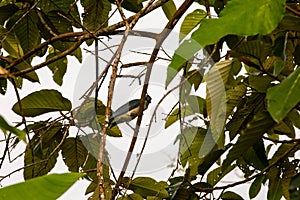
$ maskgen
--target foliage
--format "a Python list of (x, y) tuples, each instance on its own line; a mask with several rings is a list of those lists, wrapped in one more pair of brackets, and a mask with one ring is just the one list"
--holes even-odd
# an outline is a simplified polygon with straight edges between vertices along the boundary
[[(90, 195), (90, 199), (98, 199), (103, 188), (106, 199), (214, 199), (217, 195), (221, 199), (244, 199), (248, 197), (237, 195), (234, 186), (250, 182), (249, 197), (254, 199), (259, 193), (263, 185), (268, 188), (267, 199), (300, 199), (299, 159), (300, 141), (298, 130), (300, 126), (299, 66), (300, 60), (300, 19), (299, 1), (269, 0), (199, 0), (196, 9), (188, 11), (193, 1), (186, 0), (180, 9), (174, 1), (158, 1), (154, 4), (146, 6), (146, 2), (139, 0), (124, 0), (121, 4), (117, 1), (105, 0), (83, 0), (79, 2), (71, 0), (41, 0), (39, 1), (0, 1), (0, 94), (4, 97), (12, 84), (17, 101), (12, 108), (13, 112), (23, 118), (16, 128), (3, 119), (6, 113), (0, 113), (0, 128), (5, 136), (3, 155), (0, 159), (0, 169), (6, 157), (18, 145), (26, 143), (22, 153), (24, 159), (23, 174), (25, 182), (0, 189), (0, 198), (18, 199), (41, 198), (56, 199), (76, 181), (82, 174), (72, 172), (86, 173), (83, 178), (91, 182), (85, 193)], [(134, 25), (142, 17), (157, 7), (161, 7), (169, 21), (165, 28), (173, 29), (181, 16), (186, 14), (180, 26), (179, 45), (169, 63), (165, 87), (170, 87), (173, 79), (178, 75), (183, 76), (179, 85), (181, 97), (162, 123), (164, 124), (164, 133), (179, 123), (177, 142), (180, 146), (177, 166), (184, 168), (183, 176), (171, 176), (168, 180), (158, 181), (150, 177), (115, 177), (114, 170), (110, 163), (109, 152), (99, 147), (106, 137), (122, 137), (122, 133), (118, 126), (111, 128), (105, 125), (107, 121), (106, 113), (111, 111), (111, 91), (106, 95), (101, 92), (101, 97), (108, 97), (107, 104), (88, 95), (82, 98), (84, 103), (77, 107), (59, 91), (54, 89), (42, 89), (21, 97), (19, 93), (24, 83), (41, 83), (37, 70), (47, 66), (52, 73), (54, 82), (59, 86), (65, 84), (63, 78), (70, 66), (68, 60), (72, 56), (81, 62), (84, 42), (88, 45), (96, 44), (100, 36), (114, 37), (117, 33), (123, 32), (122, 27), (132, 32), (156, 39), (157, 44), (146, 65), (148, 70), (156, 59), (158, 50), (168, 31), (163, 31), (159, 34), (135, 32)], [(65, 164), (72, 173), (59, 175), (47, 175), (55, 166), (61, 154)], [(244, 177), (225, 185), (220, 183), (233, 171), (240, 171)], [(112, 69), (117, 69), (119, 64), (124, 66), (120, 59), (122, 53), (115, 51), (116, 59), (107, 64)], [(113, 25), (110, 21), (110, 14), (114, 14), (113, 9), (118, 10), (123, 20)], [(105, 69), (96, 89), (100, 90), (109, 71)], [(196, 57), (204, 48), (208, 54), (204, 59)], [(136, 13), (129, 17), (124, 14), (123, 9)], [(205, 97), (198, 96), (201, 87), (205, 89)], [(115, 81), (116, 70), (112, 70), (111, 82)], [(127, 31), (118, 47), (123, 48)], [(217, 15), (212, 17), (207, 8), (213, 9)], [(77, 134), (71, 134), (72, 129), (78, 128)], [(79, 3), (83, 8), (83, 13), (78, 9)], [(141, 66), (140, 61), (132, 66)], [(11, 175), (2, 176), (1, 181)], [(81, 130), (85, 135), (78, 135)], [(99, 170), (103, 176), (99, 178)], [(98, 157), (103, 152), (103, 158)]]

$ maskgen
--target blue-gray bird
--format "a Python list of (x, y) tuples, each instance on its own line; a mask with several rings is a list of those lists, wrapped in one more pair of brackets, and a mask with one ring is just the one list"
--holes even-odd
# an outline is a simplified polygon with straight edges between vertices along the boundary
[[(125, 122), (128, 122), (132, 120), (137, 117), (140, 103), (140, 99), (135, 99), (133, 100), (132, 100), (120, 107), (111, 115), (109, 122), (109, 127), (111, 128), (117, 125), (118, 124)], [(152, 98), (147, 94), (145, 98), (144, 109), (145, 111), (148, 107), (148, 106), (151, 102), (151, 100)]]

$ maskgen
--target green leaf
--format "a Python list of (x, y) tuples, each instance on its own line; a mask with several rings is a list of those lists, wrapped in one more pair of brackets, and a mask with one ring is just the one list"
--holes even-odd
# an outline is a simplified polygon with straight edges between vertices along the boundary
[(176, 10), (176, 6), (173, 0), (171, 0), (167, 1), (164, 5), (163, 3), (162, 8), (164, 12), (164, 13), (168, 20), (170, 20), (173, 16), (177, 9)]
[(265, 178), (265, 176), (264, 175), (260, 175), (262, 176), (257, 176), (259, 177), (255, 178), (250, 187), (249, 191), (249, 195), (251, 199), (255, 198), (261, 189), (262, 184)]
[(235, 87), (226, 91), (226, 116), (228, 116), (233, 113), (234, 113), (234, 108), (242, 101), (242, 97), (246, 94), (247, 86), (244, 84), (240, 84)]
[(26, 134), (25, 132), (20, 130), (15, 127), (9, 125), (1, 115), (0, 116), (0, 129), (6, 134), (8, 132), (10, 132), (17, 136), (20, 140), (22, 140), (26, 142)]
[(16, 12), (20, 9), (14, 4), (7, 4), (9, 5), (1, 6), (0, 9), (0, 25), (4, 25), (4, 22)]
[(130, 184), (129, 189), (133, 190), (134, 192), (139, 194), (143, 197), (145, 198), (148, 196), (155, 196), (159, 198), (166, 198), (170, 196), (165, 188), (165, 184), (160, 183), (155, 181), (154, 179), (147, 177), (136, 177)]
[[(21, 75), (21, 77), (26, 79), (32, 82), (39, 82), (39, 79), (37, 74), (36, 71), (31, 71), (31, 72)], [(15, 72), (21, 71), (32, 67), (31, 66), (27, 61), (25, 61), (21, 63), (16, 66), (10, 71)]]
[(282, 198), (282, 194), (281, 183), (282, 181), (280, 177), (280, 169), (273, 167), (267, 174), (269, 180), (267, 198), (269, 199), (276, 200), (280, 200)]
[(267, 93), (268, 105), (268, 110), (275, 121), (279, 122), (280, 121), (286, 116), (291, 109), (299, 103), (300, 99), (300, 68), (299, 68), (293, 72), (288, 78), (284, 80), (279, 84), (269, 89)]
[(225, 169), (235, 160), (239, 158), (242, 155), (261, 138), (264, 133), (276, 124), (274, 122), (272, 119), (268, 114), (269, 113), (265, 112), (262, 111), (256, 114), (255, 114), (251, 121), (248, 122), (245, 128), (241, 131), (240, 136), (237, 141), (235, 145), (233, 145), (232, 149), (230, 149), (227, 156), (222, 165), (222, 168)]
[(106, 27), (108, 23), (108, 20), (107, 22), (109, 12), (111, 9), (111, 5), (109, 1), (107, 0), (100, 1), (94, 0), (81, 0), (80, 2), (84, 9), (83, 20), (83, 24), (89, 31), (93, 31), (98, 29), (102, 27)]
[(219, 149), (215, 150), (216, 149), (211, 150), (203, 159), (204, 160), (198, 167), (198, 172), (200, 175), (204, 175), (217, 161), (222, 156), (225, 151), (231, 147), (231, 144), (227, 144), (224, 150), (223, 149)]
[(260, 76), (250, 75), (249, 78), (249, 83), (250, 87), (254, 89), (258, 92), (265, 93), (267, 90), (271, 85), (271, 81), (275, 80), (269, 76)]
[(191, 108), (192, 107), (188, 105), (186, 106), (182, 106), (181, 108), (181, 112), (180, 114), (179, 108), (177, 108), (171, 113), (167, 119), (165, 124), (165, 128), (167, 128), (180, 119), (180, 117), (183, 118), (194, 114), (194, 113)]
[(221, 196), (222, 200), (244, 200), (241, 196), (231, 191), (228, 191), (224, 192)]
[[(56, 11), (51, 11), (46, 15), (42, 13), (41, 14), (42, 16), (47, 25), (46, 27), (45, 24), (40, 21), (39, 20), (38, 27), (38, 28), (42, 37), (46, 40), (48, 40), (52, 38), (53, 37), (53, 33), (58, 35), (64, 33), (73, 32), (72, 23), (65, 18), (61, 16), (61, 13)], [(61, 52), (65, 51), (74, 45), (75, 45), (75, 42), (63, 41), (58, 41), (52, 42), (52, 46), (56, 49), (57, 49)], [(69, 54), (75, 56), (78, 60), (80, 62), (82, 61), (82, 57), (81, 50), (82, 49), (78, 48), (77, 49)], [(50, 27), (51, 31), (49, 29)]]
[[(61, 86), (63, 82), (63, 78), (65, 73), (66, 73), (68, 61), (66, 57), (64, 57), (48, 65), (48, 68), (52, 71), (53, 75), (53, 79), (57, 84)], [(55, 56), (60, 53), (60, 52), (56, 50), (53, 50), (53, 51), (49, 53), (46, 59), (47, 60), (54, 57)]]
[(15, 103), (12, 109), (16, 114), (20, 115), (24, 114), (24, 116), (29, 117), (34, 117), (45, 113), (57, 111), (70, 111), (72, 107), (71, 102), (67, 99), (62, 96), (61, 93), (55, 90), (41, 90), (32, 93), (22, 99), (21, 100), (22, 107), (22, 111), (20, 110), (19, 103)]
[(180, 30), (179, 41), (183, 40), (199, 23), (205, 18), (207, 14), (204, 10), (198, 9), (195, 10), (187, 15), (181, 25)]
[[(206, 89), (207, 98), (206, 96), (207, 110), (208, 114), (210, 118), (210, 126), (212, 131), (214, 142), (218, 142), (219, 138), (222, 137), (223, 129), (225, 125), (226, 113), (226, 99), (225, 86), (227, 82), (231, 72), (231, 68), (232, 60), (226, 60), (217, 63), (211, 68), (207, 75), (206, 80), (207, 84)], [(223, 145), (217, 143), (221, 146)]]
[(10, 32), (9, 34), (8, 31), (4, 27), (0, 25), (0, 39), (3, 47), (5, 51), (7, 51), (10, 56), (16, 58), (22, 57), (24, 54), (23, 50), (20, 43), (19, 39), (12, 33)]
[(236, 166), (235, 164), (233, 165), (231, 165), (224, 170), (222, 170), (222, 167), (219, 167), (215, 169), (208, 173), (207, 178), (207, 183), (211, 184), (210, 185), (214, 186), (227, 174), (233, 170)]
[(40, 176), (46, 174), (52, 170), (55, 165), (57, 161), (59, 149), (57, 147), (61, 141), (64, 134), (68, 134), (66, 129), (63, 127), (61, 123), (38, 122), (28, 126), (29, 130), (32, 130), (35, 134), (31, 139), (31, 143), (27, 144), (25, 152), (24, 161), (25, 166), (29, 165), (29, 167), (26, 167), (23, 172), (24, 178), (25, 180)]
[(300, 195), (300, 173), (296, 174), (295, 176), (293, 176), (291, 180), (289, 189), (290, 193), (291, 200), (295, 200), (299, 199)]
[(199, 50), (209, 44), (213, 44), (226, 35), (231, 34), (245, 36), (260, 34), (268, 34), (276, 28), (283, 17), (285, 10), (285, 0), (256, 0), (255, 2), (252, 0), (246, 0), (242, 1), (238, 0), (230, 0), (220, 14), (220, 18), (204, 19), (201, 23), (200, 27), (192, 34), (191, 39), (184, 41), (176, 51), (169, 66), (174, 69), (178, 68), (195, 54)]
[(43, 199), (44, 200), (51, 200), (56, 199), (62, 195), (66, 191), (81, 177), (84, 175), (80, 173), (66, 173), (64, 174), (51, 174), (36, 178), (20, 183), (5, 187), (0, 189), (0, 199), (7, 199), (22, 200), (26, 199), (37, 200)]
[[(15, 36), (16, 35), (19, 40), (24, 53), (26, 53), (31, 50), (35, 48), (41, 41), (41, 39), (38, 28), (38, 17), (35, 11), (33, 10), (28, 13), (25, 12), (28, 12), (24, 9), (19, 11), (12, 16), (7, 23), (7, 29), (11, 29), (14, 25), (15, 27), (12, 32)], [(26, 13), (26, 17), (22, 18), (21, 22), (20, 18)], [(16, 25), (17, 20), (18, 22)]]
[(63, 159), (65, 163), (68, 167), (69, 171), (74, 172), (78, 172), (80, 168), (81, 169), (83, 165), (86, 160), (87, 156), (88, 153), (81, 140), (79, 137), (75, 137), (77, 138), (67, 138), (61, 146)]
[(248, 97), (244, 98), (239, 102), (237, 106), (237, 110), (235, 111), (231, 120), (227, 123), (226, 128), (229, 132), (230, 139), (233, 140), (240, 131), (246, 126), (247, 122), (252, 115), (251, 115), (255, 110), (257, 108), (261, 108), (264, 103), (263, 101), (265, 97), (265, 95), (261, 94), (255, 94)]

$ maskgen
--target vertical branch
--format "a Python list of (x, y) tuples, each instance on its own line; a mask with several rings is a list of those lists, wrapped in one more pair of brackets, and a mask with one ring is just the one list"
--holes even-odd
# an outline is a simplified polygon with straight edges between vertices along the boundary
[(127, 28), (122, 39), (120, 44), (117, 50), (115, 55), (114, 62), (112, 65), (112, 73), (110, 79), (108, 91), (107, 104), (105, 112), (105, 117), (104, 126), (102, 132), (102, 138), (100, 143), (98, 159), (97, 166), (97, 173), (99, 184), (99, 197), (101, 200), (105, 200), (105, 189), (104, 185), (103, 166), (103, 161), (105, 149), (106, 137), (109, 119), (111, 112), (111, 108), (112, 102), (115, 83), (117, 75), (118, 64), (120, 60), (122, 50), (129, 34), (130, 29), (128, 28)]
[(13, 84), (17, 99), (21, 114), (22, 118), (22, 123), (24, 124), (27, 137), (29, 143), (29, 147), (31, 150), (31, 158), (32, 156), (31, 162), (34, 163), (34, 154), (32, 145), (31, 140), (29, 135), (29, 131), (27, 125), (26, 118), (25, 120), (24, 112), (20, 97), (16, 84), (14, 79), (11, 79), (12, 83)]
[[(113, 200), (117, 194), (119, 187), (127, 169), (133, 150), (136, 142), (142, 119), (145, 100), (146, 95), (151, 74), (153, 65), (158, 54), (160, 48), (162, 44), (171, 31), (177, 23), (180, 18), (190, 6), (193, 2), (192, 0), (186, 0), (176, 12), (166, 25), (164, 30), (160, 33), (156, 39), (156, 43), (154, 48), (151, 54), (149, 61), (147, 65), (147, 69), (143, 86), (139, 108), (138, 112), (138, 116), (134, 132), (129, 149), (127, 153), (125, 161), (123, 165), (122, 170), (120, 174), (114, 189), (112, 193), (112, 197), (111, 200)], [(141, 157), (141, 154), (138, 159), (138, 161)], [(136, 21), (134, 20), (133, 19), (132, 23)]]

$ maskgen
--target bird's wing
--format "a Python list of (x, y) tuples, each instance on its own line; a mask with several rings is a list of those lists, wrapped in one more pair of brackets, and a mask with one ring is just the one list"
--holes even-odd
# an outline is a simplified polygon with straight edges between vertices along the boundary
[(131, 109), (138, 107), (140, 103), (140, 100), (138, 99), (134, 99), (120, 107), (114, 112), (113, 113), (111, 116), (111, 119), (116, 117), (117, 116), (121, 115), (126, 113)]

